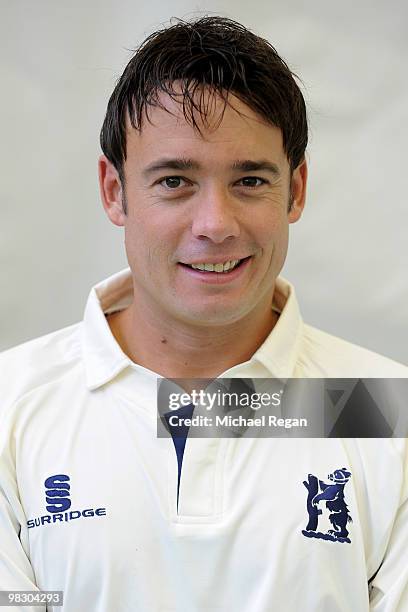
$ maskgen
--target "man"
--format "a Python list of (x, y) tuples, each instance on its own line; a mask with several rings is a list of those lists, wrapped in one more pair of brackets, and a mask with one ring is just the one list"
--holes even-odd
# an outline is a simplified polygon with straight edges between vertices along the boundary
[(289, 69), (270, 44), (229, 19), (214, 17), (176, 24), (149, 37), (128, 64), (111, 97), (101, 134), (100, 185), (103, 204), (110, 221), (124, 228), (129, 268), (93, 288), (82, 322), (3, 353), (0, 449), (0, 587), (4, 590), (63, 590), (63, 612), (121, 611), (156, 612), (252, 611), (402, 612), (408, 609), (408, 500), (407, 445), (404, 439), (332, 439), (188, 438), (181, 447), (168, 438), (156, 438), (157, 379), (232, 378), (407, 378), (406, 367), (303, 324), (292, 285), (278, 277), (286, 256), (289, 224), (300, 219), (305, 203), (307, 126), (304, 99)]

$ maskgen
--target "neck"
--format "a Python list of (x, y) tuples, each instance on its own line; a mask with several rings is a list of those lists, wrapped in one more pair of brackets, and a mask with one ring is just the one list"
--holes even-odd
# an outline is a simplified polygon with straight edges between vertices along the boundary
[(249, 360), (269, 334), (277, 322), (278, 316), (271, 308), (271, 293), (257, 307), (241, 320), (224, 326), (204, 327), (194, 326), (178, 321), (164, 321), (160, 314), (150, 309), (144, 309), (142, 303), (136, 300), (124, 310), (108, 316), (108, 321), (113, 335), (123, 351), (132, 361), (166, 378), (210, 378), (218, 376), (225, 371), (238, 364)]

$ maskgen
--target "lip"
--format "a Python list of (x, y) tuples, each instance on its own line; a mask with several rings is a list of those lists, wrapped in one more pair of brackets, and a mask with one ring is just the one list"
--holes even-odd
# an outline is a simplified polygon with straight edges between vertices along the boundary
[[(231, 272), (223, 273), (216, 273), (196, 270), (180, 263), (178, 264), (181, 270), (182, 270), (192, 278), (200, 282), (208, 284), (219, 285), (227, 284), (235, 280), (244, 274), (251, 262), (252, 256), (248, 256), (239, 266), (234, 268)], [(212, 263), (208, 261), (207, 263)]]

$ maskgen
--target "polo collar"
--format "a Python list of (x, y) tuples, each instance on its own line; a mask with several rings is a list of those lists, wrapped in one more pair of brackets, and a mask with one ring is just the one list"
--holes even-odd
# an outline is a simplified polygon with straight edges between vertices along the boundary
[(269, 376), (282, 379), (286, 379), (294, 376), (300, 350), (301, 341), (303, 330), (303, 323), (293, 285), (283, 278), (276, 278), (273, 302), (273, 309), (280, 313), (279, 318), (273, 329), (264, 342), (254, 354), (253, 359), (257, 359), (270, 372)]
[(92, 390), (105, 384), (114, 378), (123, 370), (134, 365), (130, 358), (124, 353), (114, 337), (111, 331), (105, 315), (126, 308), (132, 302), (132, 280), (129, 267), (111, 276), (94, 286), (91, 290), (86, 305), (82, 327), (82, 352), (86, 375), (87, 387)]
[[(157, 377), (161, 376), (133, 362), (123, 351), (112, 334), (105, 315), (121, 310), (129, 306), (133, 298), (133, 283), (130, 269), (126, 268), (97, 284), (91, 289), (87, 302), (81, 329), (82, 352), (86, 376), (87, 386), (91, 391), (113, 380), (126, 368), (130, 368), (142, 374)], [(293, 286), (280, 276), (276, 281), (272, 308), (281, 314), (274, 328), (249, 361), (232, 367), (220, 376), (245, 377), (245, 372), (250, 377), (256, 365), (261, 366), (262, 376), (286, 379), (294, 375), (303, 324)]]

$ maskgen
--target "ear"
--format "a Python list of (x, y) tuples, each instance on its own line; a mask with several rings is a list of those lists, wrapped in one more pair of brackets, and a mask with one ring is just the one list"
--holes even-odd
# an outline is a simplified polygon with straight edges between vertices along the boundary
[(293, 223), (299, 220), (302, 214), (305, 205), (306, 195), (306, 188), (308, 172), (306, 160), (305, 158), (293, 172), (291, 184), (291, 188), (292, 206), (288, 216), (289, 223)]
[(122, 203), (123, 199), (122, 185), (117, 170), (104, 154), (98, 160), (99, 187), (102, 201), (105, 211), (111, 222), (118, 226), (123, 226), (125, 223), (125, 214)]

